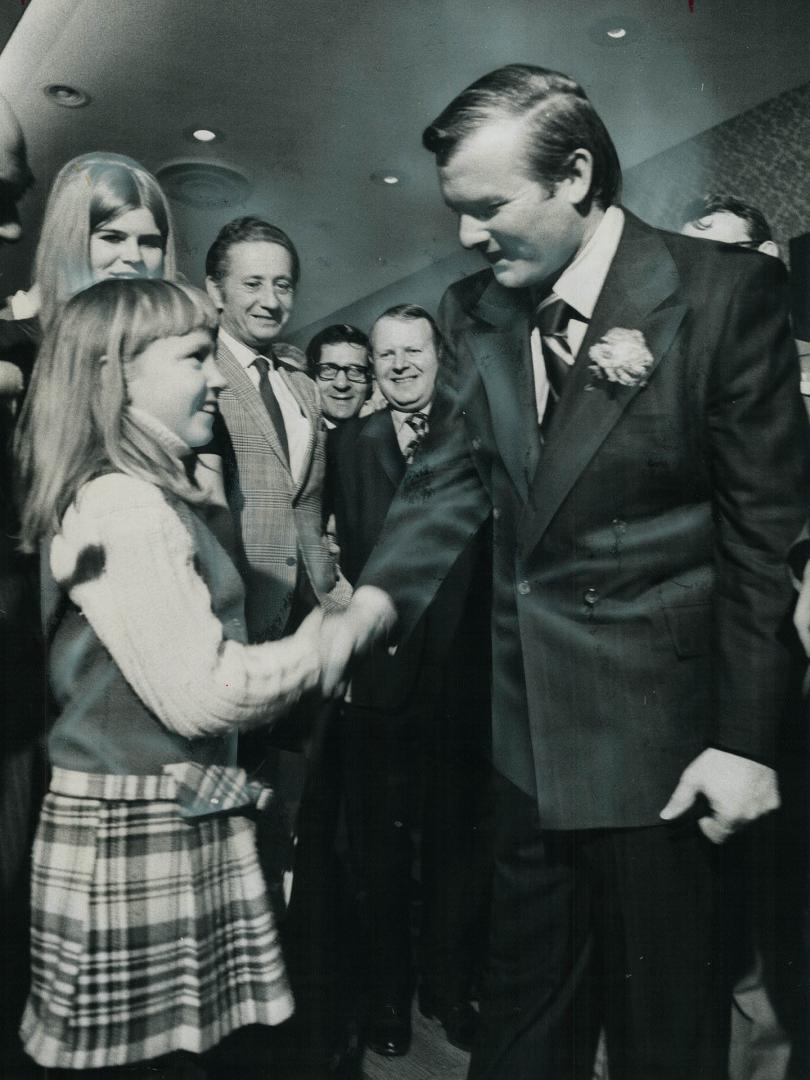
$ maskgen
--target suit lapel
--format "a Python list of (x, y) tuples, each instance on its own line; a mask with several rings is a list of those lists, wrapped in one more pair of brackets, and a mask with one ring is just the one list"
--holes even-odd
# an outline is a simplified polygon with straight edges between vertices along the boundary
[(366, 422), (359, 438), (369, 440), (373, 446), (376, 458), (394, 488), (398, 486), (405, 472), (405, 461), (399, 446), (390, 410), (385, 409), (371, 415)]
[(478, 303), (476, 313), (486, 322), (466, 337), (486, 392), (495, 440), (500, 456), (522, 500), (527, 499), (530, 480), (535, 470), (540, 448), (529, 340), (530, 301), (527, 292), (504, 289), (493, 280), (484, 291)]
[(249, 416), (253, 428), (264, 436), (271, 448), (285, 468), (289, 471), (289, 464), (273, 424), (269, 416), (259, 393), (245, 370), (226, 346), (219, 342), (217, 350), (217, 365), (227, 382), (227, 386), (222, 392), (222, 398), (231, 394)]
[[(547, 436), (524, 517), (522, 532), (528, 548), (537, 542), (572, 487), (632, 400), (649, 380), (671, 344), (686, 311), (685, 304), (665, 303), (677, 288), (679, 281), (677, 270), (665, 245), (656, 231), (644, 226), (625, 211), (626, 219), (623, 235), (595, 309), (572, 372), (566, 383)], [(609, 330), (617, 327), (640, 330), (654, 361), (644, 381), (632, 386), (597, 381), (590, 370), (589, 350)]]
[[(309, 421), (308, 443), (306, 452), (296, 484), (296, 495), (301, 491), (307, 480), (313, 459), (315, 446), (321, 420), (320, 411), (314, 411), (310, 402), (305, 398), (298, 383), (298, 377), (295, 372), (290, 370), (282, 362), (278, 369), (279, 374), (298, 404), (303, 414)], [(302, 376), (309, 379), (307, 375)]]

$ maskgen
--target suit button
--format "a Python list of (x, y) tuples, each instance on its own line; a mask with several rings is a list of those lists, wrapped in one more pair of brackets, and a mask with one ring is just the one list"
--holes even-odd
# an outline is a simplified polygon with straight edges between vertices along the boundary
[(583, 594), (583, 599), (586, 604), (590, 606), (594, 605), (599, 601), (600, 597), (597, 589), (593, 587), (588, 587)]
[(499, 520), (501, 516), (501, 512), (500, 508), (495, 507), (492, 512), (494, 520)]
[(286, 558), (286, 564), (291, 567), (296, 565), (297, 561), (296, 557), (290, 556)]
[(476, 452), (480, 450), (481, 445), (481, 441), (479, 437), (474, 437), (471, 441), (472, 449)]
[(521, 596), (525, 596), (529, 595), (531, 591), (531, 587), (528, 581), (525, 580), (518, 583), (517, 587), (517, 591)]

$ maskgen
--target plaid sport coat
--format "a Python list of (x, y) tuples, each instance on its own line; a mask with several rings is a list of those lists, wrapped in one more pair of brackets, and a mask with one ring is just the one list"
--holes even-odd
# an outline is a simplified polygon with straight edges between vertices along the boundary
[(310, 422), (310, 444), (300, 477), (295, 481), (275, 429), (258, 392), (247, 373), (223, 343), (218, 344), (216, 362), (228, 385), (221, 392), (214, 444), (223, 461), (224, 483), (236, 530), (238, 564), (245, 583), (247, 626), (251, 642), (274, 640), (284, 633), (297, 588), (308, 583), (320, 603), (328, 611), (343, 610), (351, 597), (351, 589), (337, 567), (323, 534), (321, 503), (325, 466), (325, 434), (316, 389), (308, 374), (291, 359), (284, 360), (279, 372)]

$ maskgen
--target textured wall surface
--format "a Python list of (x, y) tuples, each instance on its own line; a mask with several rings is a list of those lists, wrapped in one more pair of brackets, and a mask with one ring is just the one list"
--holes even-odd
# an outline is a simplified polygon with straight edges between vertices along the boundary
[(712, 190), (734, 194), (758, 207), (766, 216), (786, 256), (788, 238), (810, 230), (810, 87), (810, 83), (798, 87), (647, 160), (626, 172), (624, 199), (627, 206), (652, 224), (677, 230), (681, 226), (684, 207), (692, 200)]

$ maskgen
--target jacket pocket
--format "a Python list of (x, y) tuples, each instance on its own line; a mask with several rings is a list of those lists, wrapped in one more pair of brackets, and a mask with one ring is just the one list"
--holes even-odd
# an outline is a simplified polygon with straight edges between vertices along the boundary
[(711, 647), (712, 619), (712, 603), (703, 602), (687, 605), (669, 606), (661, 604), (674, 650), (679, 659), (687, 659), (708, 654)]

